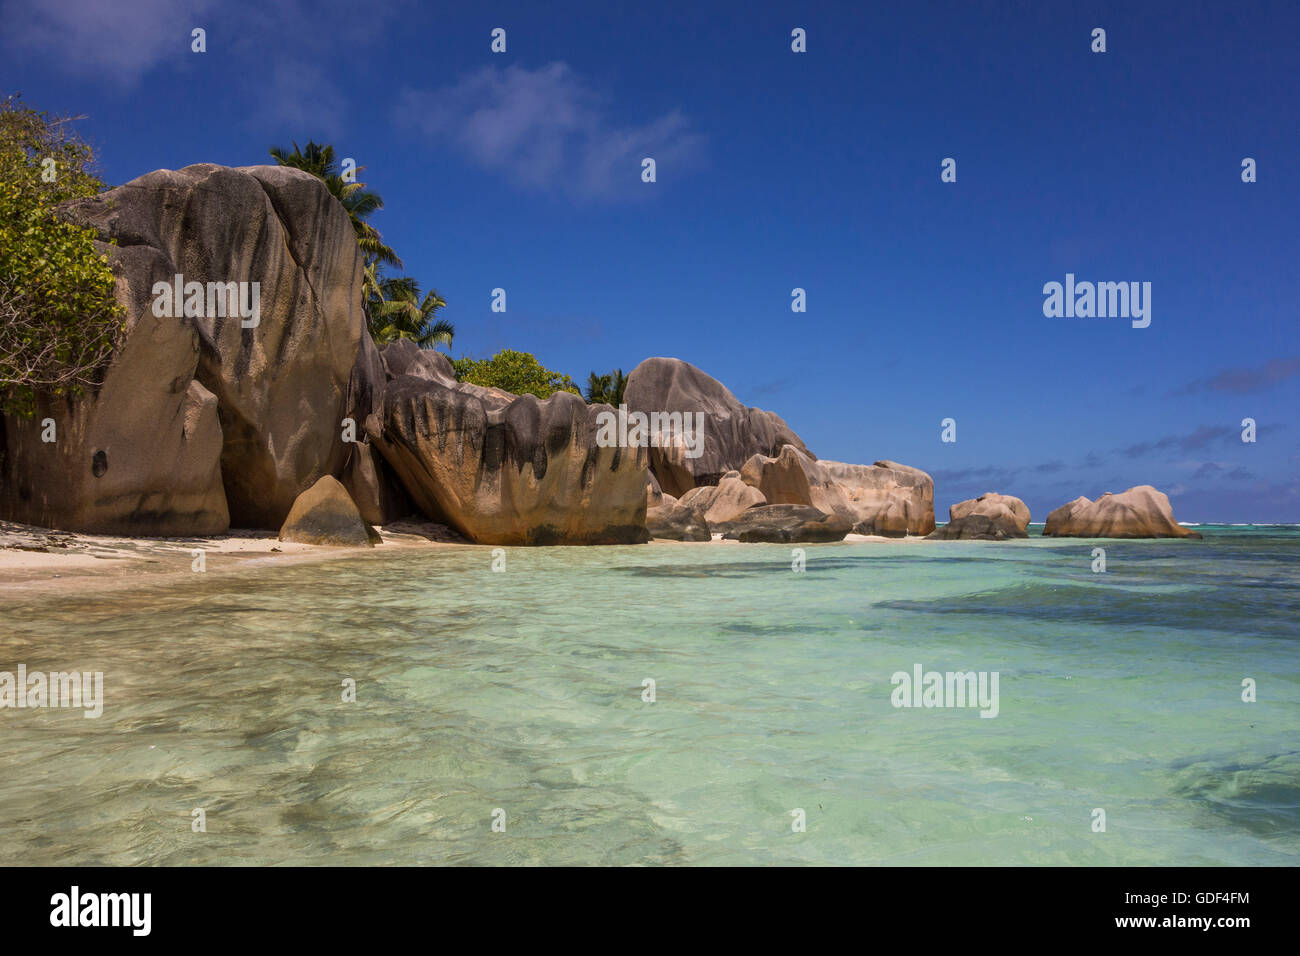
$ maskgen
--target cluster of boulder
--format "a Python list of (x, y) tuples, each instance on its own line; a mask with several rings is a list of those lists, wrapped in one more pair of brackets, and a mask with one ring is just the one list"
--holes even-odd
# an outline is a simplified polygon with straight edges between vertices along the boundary
[[(600, 440), (599, 418), (612, 410), (563, 392), (544, 400), (458, 382), (447, 357), (404, 341), (378, 348), (368, 332), (362, 301), (363, 263), (348, 216), (316, 176), (288, 167), (197, 165), (177, 171), (159, 170), (91, 199), (67, 203), (60, 214), (95, 231), (114, 271), (127, 326), (97, 389), (77, 397), (39, 397), (34, 417), (0, 416), (0, 519), (88, 533), (163, 536), (211, 535), (237, 528), (279, 530), (287, 540), (356, 545), (375, 542), (374, 528), (417, 513), (477, 543), (503, 545), (639, 543), (653, 537), (705, 541), (716, 533), (743, 541), (831, 541), (852, 532), (897, 537), (935, 533), (933, 482), (928, 473), (889, 461), (858, 465), (818, 459), (778, 415), (742, 404), (720, 382), (678, 358), (649, 358), (632, 371), (624, 394), (628, 411), (670, 421), (677, 412), (705, 423), (689, 451), (673, 435), (649, 434), (628, 447)], [(1144, 529), (1182, 536), (1163, 495), (1145, 487), (1095, 502), (1080, 498), (1049, 516), (1047, 534)], [(186, 307), (183, 317), (154, 308), (154, 283), (257, 284), (261, 316), (251, 328), (235, 310)], [(1018, 499), (988, 495), (954, 507), (942, 537), (1023, 537), (1029, 511)]]
[[(1174, 520), (1168, 496), (1149, 485), (1140, 485), (1119, 494), (1107, 493), (1096, 502), (1080, 497), (1052, 511), (1047, 517), (1042, 535), (1055, 537), (1116, 538), (1201, 538), (1200, 533), (1180, 525)], [(951, 505), (949, 522), (927, 537), (939, 540), (1003, 540), (1028, 537), (1030, 510), (1020, 498), (987, 492), (979, 497)]]

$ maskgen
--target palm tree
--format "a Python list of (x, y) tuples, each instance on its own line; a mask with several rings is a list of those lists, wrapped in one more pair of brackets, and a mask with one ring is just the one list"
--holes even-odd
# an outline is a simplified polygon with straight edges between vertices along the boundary
[(447, 304), (436, 290), (431, 290), (421, 298), (421, 290), (415, 278), (404, 277), (382, 277), (378, 279), (379, 295), (370, 300), (371, 332), (376, 343), (381, 345), (404, 338), (413, 340), (422, 348), (432, 348), (439, 344), (451, 346), (455, 331), (454, 326), (446, 320), (435, 318), (436, 312)]
[(627, 377), (620, 368), (602, 376), (592, 371), (589, 376), (586, 391), (586, 398), (589, 404), (603, 403), (612, 405), (616, 407), (623, 403), (627, 381)]

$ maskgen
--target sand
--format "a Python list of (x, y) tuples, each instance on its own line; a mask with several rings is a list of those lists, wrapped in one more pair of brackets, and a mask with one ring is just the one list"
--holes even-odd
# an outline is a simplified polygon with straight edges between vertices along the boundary
[[(203, 551), (204, 574), (225, 575), (249, 564), (282, 565), (352, 558), (396, 551), (433, 548), (487, 548), (491, 546), (470, 544), (441, 525), (407, 519), (378, 529), (384, 543), (373, 548), (340, 548), (279, 541), (275, 532), (238, 530), (223, 535), (180, 538), (127, 537), (60, 532), (0, 521), (0, 597), (25, 593), (90, 591), (165, 583), (195, 573), (196, 550)], [(710, 542), (683, 542), (655, 539), (652, 544), (674, 546), (741, 545), (716, 533)], [(917, 543), (921, 537), (896, 538), (849, 534), (844, 542)]]
[(203, 551), (203, 573), (222, 575), (254, 562), (261, 565), (281, 565), (332, 560), (406, 549), (470, 547), (445, 528), (436, 524), (407, 521), (379, 529), (384, 544), (371, 548), (337, 548), (280, 541), (274, 532), (236, 530), (224, 535), (178, 538), (127, 537), (60, 532), (0, 521), (0, 595), (32, 592), (98, 590), (107, 588), (167, 583), (170, 579), (195, 574), (196, 551)]

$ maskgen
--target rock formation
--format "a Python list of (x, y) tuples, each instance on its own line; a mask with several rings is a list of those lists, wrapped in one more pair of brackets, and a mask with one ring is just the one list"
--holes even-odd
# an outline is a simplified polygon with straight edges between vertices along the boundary
[(717, 485), (698, 486), (689, 490), (678, 499), (678, 506), (693, 511), (711, 525), (732, 520), (750, 508), (768, 503), (762, 493), (741, 480), (738, 472), (725, 473)]
[(630, 412), (670, 414), (703, 413), (703, 453), (693, 459), (668, 447), (650, 447), (650, 465), (664, 492), (680, 497), (693, 487), (717, 483), (727, 471), (740, 469), (753, 454), (776, 455), (784, 445), (792, 445), (801, 452), (811, 455), (801, 440), (780, 417), (773, 413), (742, 405), (726, 387), (694, 366), (678, 359), (657, 357), (642, 361), (629, 376), (624, 399)]
[(1044, 536), (1065, 537), (1148, 538), (1160, 537), (1201, 538), (1199, 533), (1176, 523), (1168, 497), (1151, 485), (1139, 485), (1118, 494), (1107, 493), (1095, 502), (1082, 496), (1052, 511), (1047, 517), (1043, 532)]
[(950, 507), (949, 522), (929, 535), (933, 539), (999, 540), (1027, 537), (1027, 529), (1031, 516), (1028, 508), (1020, 498), (992, 493), (987, 493), (977, 498), (964, 501)]
[(934, 486), (930, 475), (921, 470), (886, 460), (877, 461), (871, 466), (850, 464), (822, 459), (817, 463), (829, 479), (839, 486), (856, 512), (855, 533), (900, 537), (906, 535), (925, 535), (934, 530)]
[(381, 542), (380, 536), (364, 521), (357, 507), (342, 484), (331, 476), (324, 476), (296, 499), (280, 531), (279, 540), (308, 544), (341, 547), (367, 547)]
[(745, 511), (735, 520), (711, 526), (712, 531), (722, 533), (724, 538), (736, 539), (742, 542), (800, 543), (834, 542), (842, 540), (852, 528), (851, 522), (840, 516), (828, 515), (810, 506), (791, 504), (758, 505)]
[[(696, 435), (677, 447), (606, 447), (597, 441), (597, 415), (612, 410), (564, 392), (544, 400), (458, 382), (448, 358), (404, 340), (378, 349), (367, 332), (362, 301), (362, 259), (348, 215), (317, 177), (288, 167), (196, 165), (176, 171), (158, 170), (95, 198), (64, 204), (61, 215), (93, 230), (114, 272), (125, 328), (97, 389), (73, 399), (38, 398), (35, 418), (0, 415), (0, 518), (63, 530), (126, 535), (205, 535), (238, 527), (275, 530), (319, 493), (338, 503), (348, 497), (362, 523), (384, 525), (417, 511), (476, 542), (492, 544), (595, 544), (645, 541), (651, 532), (700, 540), (711, 524), (744, 518), (758, 536), (828, 535), (842, 523), (873, 534), (925, 533), (933, 528), (933, 484), (925, 473), (887, 462), (861, 466), (819, 461), (778, 415), (742, 405), (721, 383), (677, 358), (648, 358), (629, 376), (625, 404), (669, 429), (673, 415), (702, 415), (697, 458), (688, 455)], [(163, 309), (155, 285), (175, 291), (178, 275), (182, 293)]]
[(587, 404), (576, 395), (562, 391), (543, 401), (529, 394), (508, 401), (472, 389), (460, 390), (408, 373), (386, 383), (383, 414), (367, 420), (367, 434), (399, 477), (403, 486), (424, 516), (451, 526), (478, 543), (512, 545), (637, 543), (646, 540), (646, 453), (640, 448), (601, 447), (596, 443), (597, 415), (609, 406)]
[(646, 513), (646, 527), (650, 537), (663, 539), (685, 541), (711, 541), (710, 528), (706, 520), (691, 508), (672, 503), (648, 509)]
[[(115, 272), (117, 301), (126, 308), (126, 331), (96, 393), (68, 401), (42, 401), (34, 421), (6, 417), (0, 477), (6, 516), (20, 521), (101, 533), (181, 535), (221, 532), (229, 526), (279, 528), (297, 496), (323, 475), (340, 472), (349, 452), (341, 440), (341, 420), (350, 414), (352, 374), (363, 336), (360, 256), (347, 214), (317, 178), (296, 169), (264, 166), (236, 169), (201, 163), (178, 171), (158, 170), (106, 193), (62, 207), (67, 219), (95, 230)], [(176, 275), (204, 286), (202, 315), (154, 315), (154, 283), (173, 283)], [(211, 299), (228, 314), (207, 318), (208, 283), (235, 283), (257, 284), (258, 324), (246, 328), (238, 313), (239, 293), (219, 290)], [(42, 444), (40, 422), (54, 418), (58, 440)]]

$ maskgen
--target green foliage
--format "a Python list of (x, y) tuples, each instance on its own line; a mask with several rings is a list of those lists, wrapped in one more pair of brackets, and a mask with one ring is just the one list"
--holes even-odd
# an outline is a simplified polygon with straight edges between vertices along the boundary
[(599, 375), (593, 371), (589, 375), (585, 398), (589, 404), (605, 403), (617, 407), (624, 402), (624, 394), (627, 383), (627, 378), (622, 369), (616, 369), (609, 374)]
[(517, 395), (532, 394), (544, 399), (560, 391), (581, 394), (569, 376), (544, 368), (532, 354), (506, 349), (487, 360), (467, 358), (453, 359), (452, 363), (459, 381), (482, 386), (499, 388)]
[(58, 218), (54, 206), (67, 200), (97, 195), (105, 186), (93, 172), (94, 151), (68, 128), (73, 118), (57, 118), (21, 105), (16, 94), (0, 102), (0, 410), (30, 415), (38, 392), (56, 395), (75, 394), (96, 384), (123, 324), (123, 311), (114, 300), (114, 277), (107, 260), (94, 246), (95, 232)]
[(447, 304), (435, 290), (431, 290), (421, 298), (421, 291), (418, 283), (411, 277), (383, 278), (380, 283), (381, 295), (369, 303), (370, 329), (375, 343), (382, 345), (404, 338), (414, 340), (421, 348), (431, 348), (439, 344), (452, 345), (455, 329), (450, 322), (435, 317), (437, 311)]

